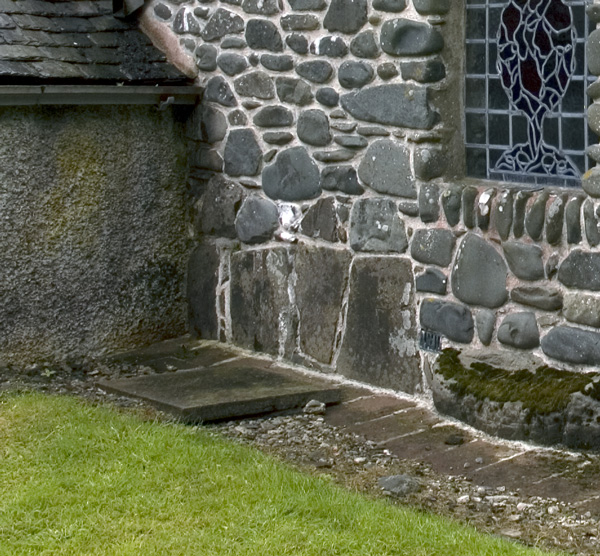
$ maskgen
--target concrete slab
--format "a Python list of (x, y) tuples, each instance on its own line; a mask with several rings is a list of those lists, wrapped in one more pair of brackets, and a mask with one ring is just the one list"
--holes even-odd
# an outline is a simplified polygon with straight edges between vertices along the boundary
[(98, 386), (104, 390), (126, 396), (143, 399), (157, 407), (172, 414), (186, 422), (193, 423), (228, 419), (288, 410), (301, 407), (313, 399), (329, 404), (338, 403), (341, 397), (340, 389), (327, 382), (271, 365), (267, 362), (250, 365), (237, 362), (232, 362), (216, 367), (185, 370), (111, 381), (98, 381)]

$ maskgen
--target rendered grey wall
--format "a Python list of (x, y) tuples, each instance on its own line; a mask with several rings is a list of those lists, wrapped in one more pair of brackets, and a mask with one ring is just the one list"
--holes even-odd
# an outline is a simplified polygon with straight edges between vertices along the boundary
[(184, 293), (185, 266), (188, 257), (186, 233), (186, 149), (182, 126), (170, 110), (159, 113), (155, 107), (5, 107), (0, 110), (0, 308), (0, 363), (76, 358), (144, 343), (185, 332), (186, 313)]

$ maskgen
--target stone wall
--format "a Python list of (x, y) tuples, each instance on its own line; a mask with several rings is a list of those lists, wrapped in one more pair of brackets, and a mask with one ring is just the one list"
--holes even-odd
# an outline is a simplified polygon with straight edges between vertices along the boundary
[(0, 115), (0, 257), (0, 363), (22, 363), (93, 355), (184, 333), (186, 326), (185, 275), (189, 250), (186, 221), (189, 210), (185, 185), (187, 152), (182, 123), (176, 121), (170, 109), (160, 113), (155, 107), (55, 107), (1, 107)]
[[(189, 268), (190, 317), (194, 330), (203, 337), (217, 338), (378, 385), (415, 393), (424, 387), (422, 368), (428, 357), (418, 349), (420, 331), (442, 335), (442, 346), (501, 349), (511, 356), (531, 351), (545, 362), (578, 370), (600, 363), (600, 251), (599, 209), (593, 197), (595, 170), (585, 177), (585, 191), (561, 189), (526, 190), (518, 186), (465, 179), (461, 104), (464, 32), (464, 2), (444, 0), (285, 0), (235, 0), (207, 2), (155, 0), (146, 13), (170, 31), (197, 66), (206, 89), (203, 105), (197, 109), (187, 134), (195, 142), (192, 181), (194, 191), (197, 243)], [(597, 5), (588, 10), (597, 18)]]

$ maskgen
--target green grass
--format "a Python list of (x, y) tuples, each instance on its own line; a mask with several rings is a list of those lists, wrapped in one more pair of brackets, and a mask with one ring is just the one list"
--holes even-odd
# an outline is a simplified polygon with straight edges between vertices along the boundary
[(72, 554), (79, 555), (233, 555), (237, 556), (330, 555), (490, 556), (543, 554), (444, 520), (344, 491), (329, 481), (300, 474), (258, 452), (194, 428), (171, 423), (147, 422), (136, 416), (92, 406), (70, 398), (18, 394), (0, 396), (0, 555)]

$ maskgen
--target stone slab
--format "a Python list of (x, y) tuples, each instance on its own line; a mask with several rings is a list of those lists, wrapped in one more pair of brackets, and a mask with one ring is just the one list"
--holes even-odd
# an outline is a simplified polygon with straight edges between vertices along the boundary
[(399, 399), (393, 396), (385, 395), (374, 395), (370, 392), (365, 396), (356, 398), (336, 406), (327, 411), (325, 421), (329, 424), (335, 426), (346, 426), (363, 423), (390, 415), (397, 411), (415, 407), (416, 403), (406, 400)]
[(188, 423), (222, 420), (301, 408), (309, 401), (315, 399), (328, 404), (338, 403), (340, 399), (340, 389), (327, 382), (302, 375), (286, 369), (274, 368), (267, 363), (263, 365), (250, 365), (229, 363), (215, 368), (199, 368), (111, 381), (98, 381), (98, 386), (107, 391), (126, 396), (142, 399)]

